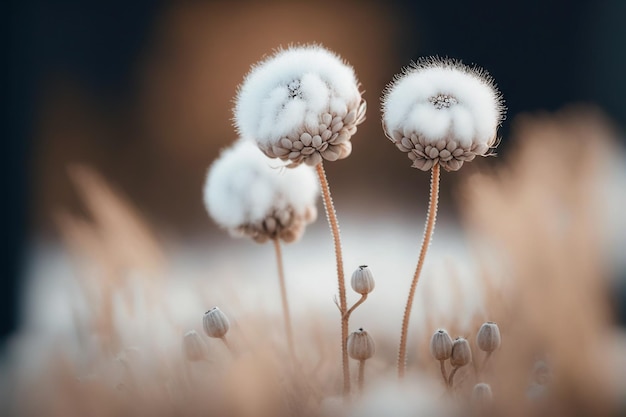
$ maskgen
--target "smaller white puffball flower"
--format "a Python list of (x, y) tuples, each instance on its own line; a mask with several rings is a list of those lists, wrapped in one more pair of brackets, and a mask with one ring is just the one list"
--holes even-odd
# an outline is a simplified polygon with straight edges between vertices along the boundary
[(484, 156), (491, 154), (497, 143), (497, 129), (504, 118), (504, 110), (503, 99), (492, 78), (484, 69), (468, 67), (459, 62), (447, 59), (425, 58), (404, 69), (385, 90), (382, 99), (383, 125), (387, 137), (403, 152), (407, 152), (413, 167), (426, 171), (437, 163), (449, 171), (456, 171), (466, 162), (473, 160), (477, 155)]
[(351, 137), (365, 118), (366, 105), (359, 90), (359, 83), (352, 67), (334, 53), (318, 45), (307, 45), (281, 49), (266, 59), (254, 65), (239, 88), (234, 109), (235, 124), (241, 136), (254, 139), (262, 151), (270, 157), (290, 161), (293, 167), (303, 162), (311, 166), (317, 165), (324, 159), (332, 161), (345, 158), (351, 153)]
[(204, 202), (208, 212), (215, 222), (236, 236), (246, 235), (261, 243), (271, 239), (279, 238), (287, 242), (295, 241), (301, 237), (307, 224), (311, 223), (317, 217), (316, 202), (319, 191), (316, 175), (310, 167), (303, 166), (285, 170), (282, 161), (266, 157), (252, 141), (240, 140), (231, 147), (223, 151), (219, 158), (210, 167), (204, 189)]

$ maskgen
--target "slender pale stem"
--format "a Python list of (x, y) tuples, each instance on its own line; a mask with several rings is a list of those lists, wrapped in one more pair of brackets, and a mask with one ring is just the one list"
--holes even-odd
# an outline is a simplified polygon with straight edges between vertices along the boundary
[(487, 352), (484, 359), (479, 371), (478, 374), (482, 374), (484, 372), (488, 361), (491, 356), (492, 352)]
[(444, 360), (440, 360), (440, 368), (441, 374), (446, 385), (448, 384), (448, 378), (446, 374), (445, 362)]
[(412, 280), (407, 302), (404, 312), (397, 365), (399, 378), (404, 377), (406, 362), (406, 355), (407, 337), (409, 322), (415, 291), (424, 263), (425, 258), (429, 247), (435, 224), (437, 212), (440, 174), (440, 168), (439, 164), (435, 164), (432, 169), (431, 173), (430, 194), (429, 205), (425, 230), (416, 269)]
[(341, 340), (342, 358), (343, 380), (344, 396), (350, 395), (350, 374), (347, 347), (348, 330), (347, 303), (344, 276), (344, 270), (342, 256), (340, 234), (337, 218), (324, 168), (323, 163), (319, 163), (316, 168), (320, 183), (324, 205), (331, 230), (333, 238), (336, 258), (339, 298), (339, 307), (341, 315)]
[(362, 394), (364, 385), (364, 378), (365, 360), (360, 360), (359, 362), (358, 375), (358, 389), (360, 394)]
[(281, 247), (279, 239), (277, 238), (273, 239), (276, 257), (280, 289), (285, 329), (290, 355), (292, 359), (292, 362), (295, 366), (295, 358), (296, 360), (295, 352), (291, 319), (287, 295)]
[(225, 335), (220, 338), (224, 344), (234, 357), (236, 354), (235, 350), (233, 347), (227, 339)]
[(454, 367), (450, 374), (448, 381), (448, 385), (451, 389), (453, 387), (454, 377), (457, 372), (460, 368), (461, 367)]
[(353, 311), (367, 299), (368, 294), (362, 294), (360, 299), (344, 314), (344, 317), (348, 319)]

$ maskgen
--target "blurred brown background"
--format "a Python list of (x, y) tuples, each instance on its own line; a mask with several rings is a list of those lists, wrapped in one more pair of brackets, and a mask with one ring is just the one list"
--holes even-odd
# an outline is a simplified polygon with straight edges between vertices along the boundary
[[(54, 213), (63, 208), (77, 213), (82, 210), (67, 174), (67, 167), (77, 164), (93, 167), (121, 191), (162, 234), (184, 240), (218, 233), (207, 217), (201, 202), (201, 189), (209, 163), (236, 137), (231, 121), (232, 99), (249, 66), (280, 45), (318, 41), (341, 55), (355, 67), (369, 104), (368, 118), (355, 137), (352, 157), (327, 167), (339, 211), (363, 212), (375, 222), (400, 212), (409, 213), (424, 200), (429, 176), (409, 168), (409, 160), (392, 146), (383, 135), (378, 112), (380, 92), (402, 66), (423, 55), (446, 55), (486, 67), (498, 82), (510, 110), (501, 132), (504, 140), (500, 153), (506, 158), (506, 139), (513, 116), (524, 111), (553, 110), (572, 102), (595, 102), (621, 126), (626, 125), (625, 86), (620, 77), (626, 72), (625, 31), (622, 22), (626, 9), (622, 1), (486, 1), (478, 3), (462, 1), (304, 1), (90, 2), (33, 0), (13, 3), (8, 14), (10, 34), (9, 96), (11, 101), (8, 170), (11, 181), (7, 221), (9, 250), (5, 251), (6, 329), (12, 328), (15, 294), (25, 248), (30, 241), (56, 238)], [(457, 173), (444, 175), (442, 207), (453, 207), (451, 195)], [(478, 162), (468, 169), (482, 169)]]

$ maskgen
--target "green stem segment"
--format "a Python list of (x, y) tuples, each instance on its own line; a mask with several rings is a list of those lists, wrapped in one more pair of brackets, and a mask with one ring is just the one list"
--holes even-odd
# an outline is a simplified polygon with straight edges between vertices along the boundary
[(406, 363), (406, 352), (409, 321), (413, 302), (416, 288), (424, 263), (425, 258), (427, 253), (435, 226), (438, 204), (438, 200), (440, 176), (440, 168), (439, 164), (435, 164), (432, 169), (431, 176), (429, 206), (427, 217), (426, 225), (417, 265), (412, 281), (406, 306), (404, 312), (398, 358), (397, 366), (399, 378), (403, 378), (405, 373)]

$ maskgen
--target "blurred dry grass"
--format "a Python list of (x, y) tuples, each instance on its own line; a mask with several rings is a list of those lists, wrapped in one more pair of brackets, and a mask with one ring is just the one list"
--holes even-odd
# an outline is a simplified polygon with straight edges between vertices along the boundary
[[(604, 119), (593, 111), (577, 109), (553, 115), (519, 118), (511, 156), (491, 171), (472, 175), (458, 188), (466, 232), (483, 271), (475, 277), (473, 291), (484, 298), (483, 312), (468, 318), (461, 308), (450, 322), (438, 322), (426, 312), (427, 332), (443, 326), (453, 335), (467, 336), (473, 347), (477, 367), (484, 358), (474, 345), (474, 335), (485, 318), (499, 323), (504, 341), (480, 377), (471, 365), (459, 373), (453, 399), (445, 396), (437, 364), (428, 355), (428, 338), (421, 338), (410, 356), (408, 387), (413, 387), (411, 378), (418, 378), (417, 393), (396, 398), (384, 387), (395, 387), (394, 379), (397, 341), (377, 338), (377, 355), (367, 364), (366, 395), (345, 408), (337, 398), (340, 392), (340, 369), (336, 323), (321, 313), (301, 324), (307, 331), (296, 332), (298, 366), (289, 365), (280, 318), (268, 312), (240, 315), (229, 334), (239, 353), (232, 355), (223, 345), (207, 340), (206, 362), (186, 362), (179, 344), (189, 324), (176, 318), (176, 310), (164, 300), (168, 278), (161, 248), (140, 216), (95, 173), (85, 168), (72, 169), (71, 174), (90, 215), (90, 221), (64, 213), (58, 221), (67, 245), (81, 265), (82, 293), (88, 308), (77, 314), (75, 334), (58, 342), (44, 354), (45, 360), (34, 372), (23, 372), (24, 363), (14, 365), (17, 385), (16, 412), (20, 415), (76, 416), (145, 415), (155, 416), (184, 415), (256, 416), (373, 415), (382, 402), (391, 415), (412, 415), (428, 406), (439, 409), (439, 415), (468, 415), (468, 398), (476, 381), (491, 383), (495, 398), (493, 415), (521, 416), (532, 415), (619, 416), (618, 402), (626, 387), (617, 383), (615, 332), (607, 307), (607, 272), (603, 251), (601, 184), (608, 180), (604, 162), (613, 150), (613, 134)], [(554, 376), (542, 401), (532, 401), (526, 396), (535, 360), (546, 359)], [(451, 285), (455, 306), (470, 295)], [(463, 266), (452, 263), (444, 273), (454, 278)], [(212, 282), (200, 283), (200, 292), (212, 292)], [(398, 297), (386, 303), (402, 303), (405, 295), (398, 291)], [(443, 407), (453, 402), (459, 404), (460, 411)], [(229, 309), (237, 308), (235, 298)], [(367, 314), (360, 321), (367, 324)]]

